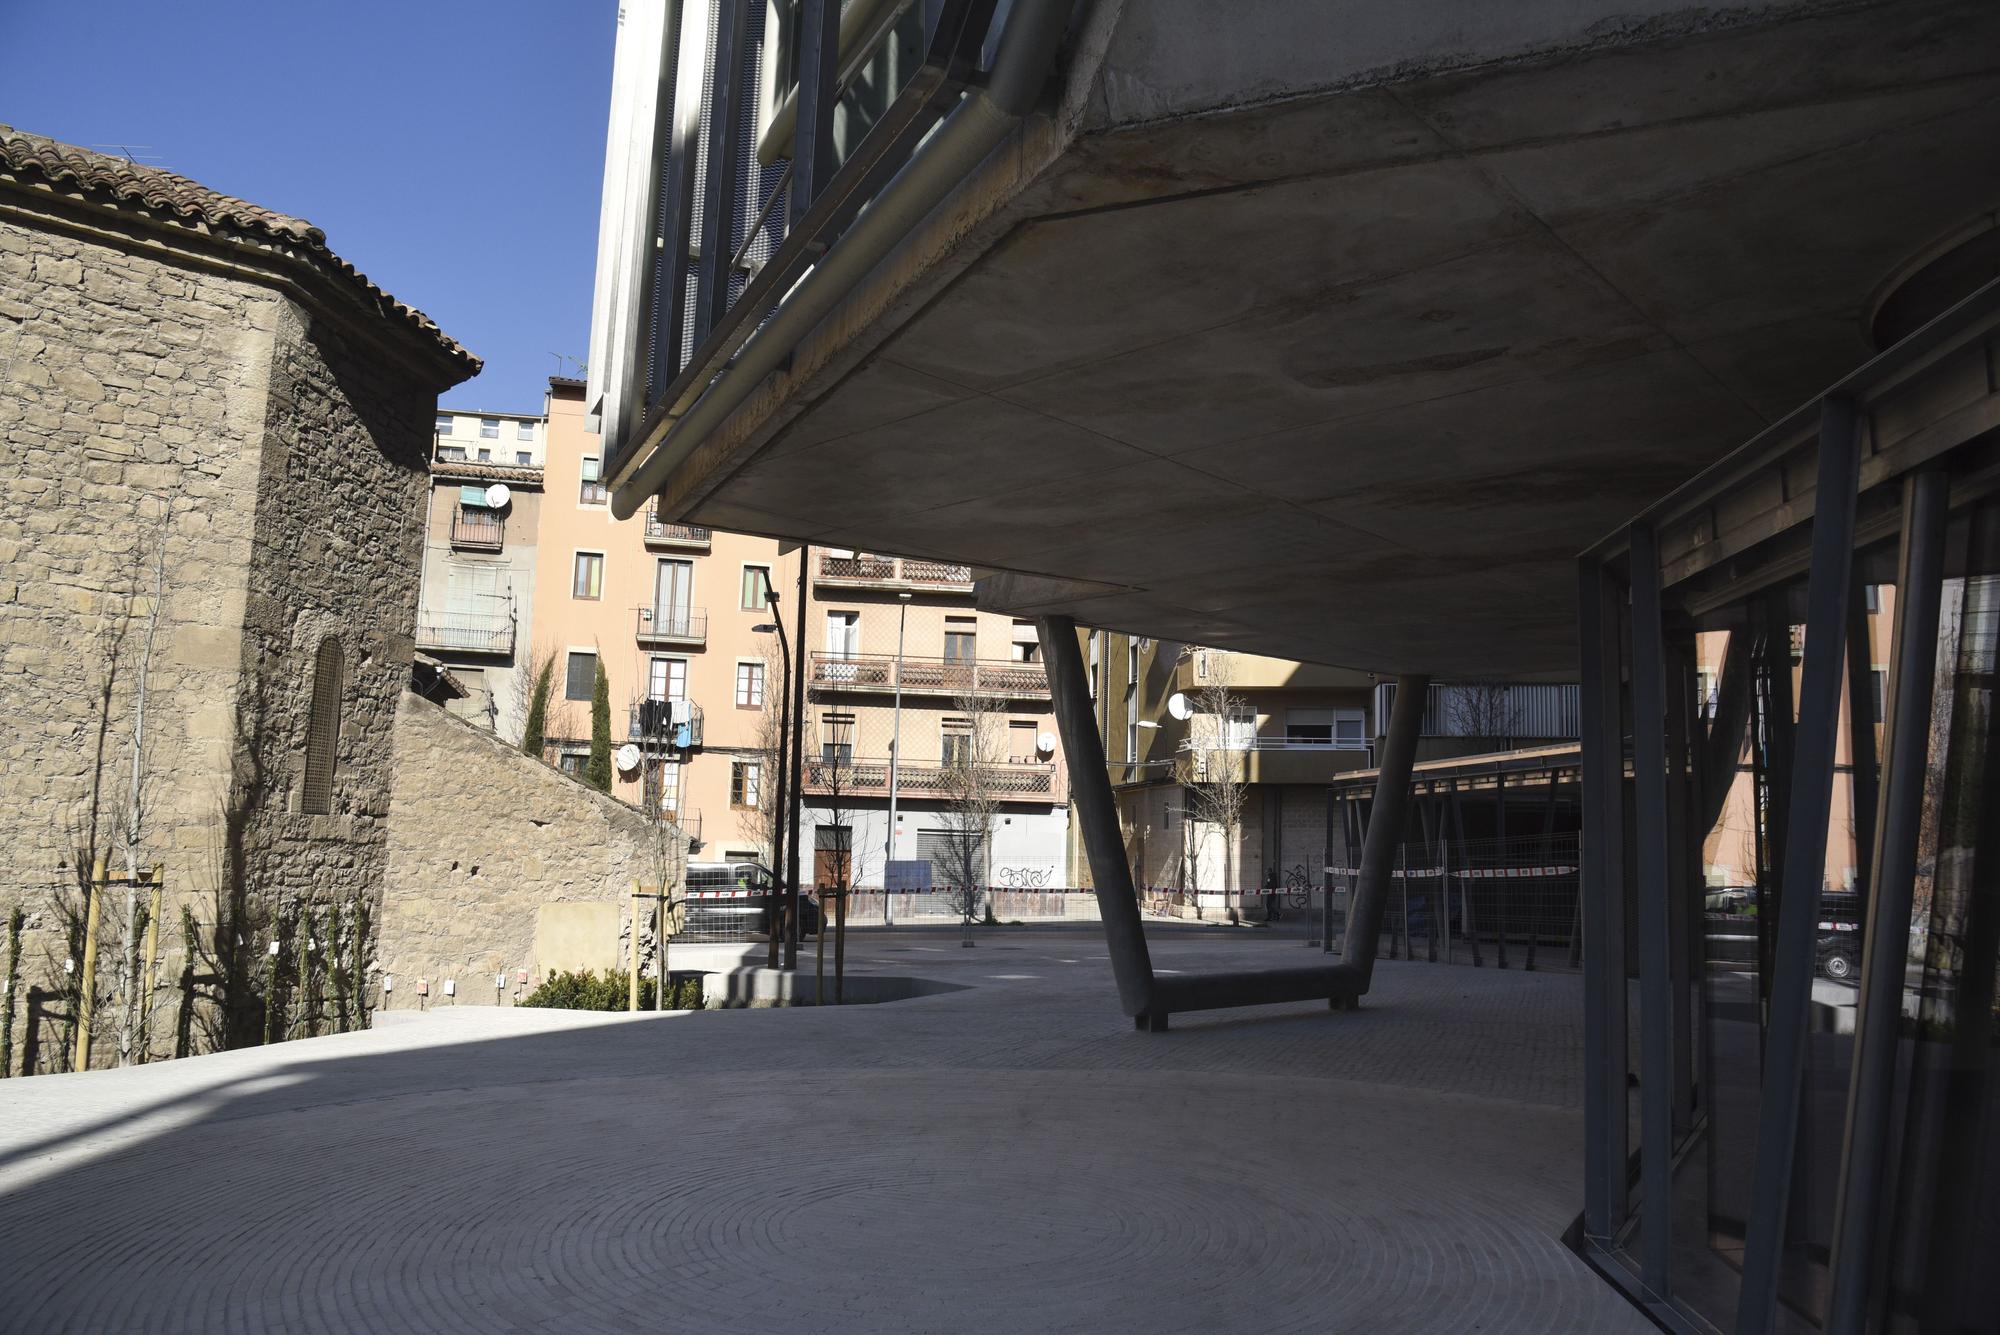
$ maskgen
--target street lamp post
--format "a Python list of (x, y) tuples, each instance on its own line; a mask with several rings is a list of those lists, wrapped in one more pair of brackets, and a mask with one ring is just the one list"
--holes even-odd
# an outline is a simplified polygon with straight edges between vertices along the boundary
[(900, 747), (901, 672), (907, 611), (912, 594), (906, 591), (899, 593), (899, 635), (894, 670), (894, 704), (889, 775), (889, 794), (887, 832), (885, 838), (884, 893), (884, 926), (893, 926), (889, 869), (893, 857), (896, 833), (899, 753)]
[[(790, 685), (792, 670), (789, 648), (778, 606), (779, 597), (766, 574), (765, 579), (765, 601), (773, 615), (772, 621), (753, 625), (753, 633), (777, 635), (781, 656), (780, 708), (778, 773), (776, 779), (772, 858), (774, 881), (781, 880), (786, 845), (787, 797), (787, 747), (790, 740), (789, 729)], [(771, 913), (768, 967), (776, 967), (782, 923), (776, 909), (776, 894), (767, 897), (767, 910)], [(781, 887), (774, 885), (774, 892)]]

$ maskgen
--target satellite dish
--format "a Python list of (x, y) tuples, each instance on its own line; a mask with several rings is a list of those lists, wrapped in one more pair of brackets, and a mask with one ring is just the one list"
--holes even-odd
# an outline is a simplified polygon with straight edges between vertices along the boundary
[(485, 499), (487, 507), (495, 510), (503, 508), (508, 504), (511, 495), (510, 490), (505, 484), (495, 483), (487, 488), (485, 492)]
[(1187, 721), (1193, 713), (1192, 707), (1185, 694), (1177, 692), (1170, 696), (1167, 705), (1168, 711), (1172, 718), (1181, 721)]
[(636, 746), (629, 743), (620, 747), (616, 753), (615, 758), (618, 768), (622, 771), (629, 772), (637, 769), (641, 763), (642, 757), (641, 750)]
[(1057, 741), (1055, 734), (1045, 731), (1039, 734), (1037, 738), (1037, 746), (1040, 753), (1049, 754), (1055, 750)]

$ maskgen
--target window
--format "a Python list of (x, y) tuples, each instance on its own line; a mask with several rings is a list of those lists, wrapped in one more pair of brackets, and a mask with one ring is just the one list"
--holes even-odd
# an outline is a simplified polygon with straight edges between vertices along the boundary
[(969, 617), (954, 617), (948, 616), (945, 620), (944, 656), (947, 662), (960, 663), (970, 663), (974, 659), (976, 647), (976, 619)]
[(595, 456), (583, 456), (581, 463), (581, 477), (578, 503), (588, 505), (601, 505), (607, 502), (607, 492), (600, 479), (600, 459)]
[[(1885, 719), (1886, 670), (1879, 668), (1873, 668), (1870, 673), (1872, 692), (1872, 720), (1877, 723), (1882, 723)], [(1870, 585), (1871, 590), (1877, 587)]]
[(665, 760), (648, 761), (644, 777), (644, 795), (648, 806), (670, 814), (679, 809), (680, 767), (678, 763)]
[(565, 682), (564, 699), (572, 701), (591, 701), (597, 671), (597, 655), (592, 652), (571, 651), (568, 655)]
[(490, 448), (484, 447), (477, 448), (477, 462), (492, 462), (492, 452)]
[(603, 553), (578, 552), (575, 556), (573, 575), (573, 597), (580, 599), (601, 599), (604, 559)]
[(743, 610), (762, 611), (768, 606), (767, 595), (770, 578), (770, 568), (762, 565), (746, 565), (742, 567), (740, 606)]
[(438, 459), (465, 459), (465, 445), (439, 445), (438, 450)]
[(852, 713), (824, 713), (821, 722), (821, 760), (828, 765), (847, 766), (853, 764), (854, 752), (853, 744), (855, 717)]
[(479, 436), (483, 439), (498, 439), (500, 434), (500, 424), (498, 419), (492, 418), (480, 418)]
[(561, 772), (575, 779), (582, 780), (587, 766), (588, 752), (576, 750), (567, 750), (558, 755), (558, 767)]
[(685, 659), (666, 657), (652, 657), (649, 663), (648, 692), (649, 698), (657, 700), (686, 700), (688, 663)]
[(532, 452), (528, 451), (517, 451), (515, 457), (515, 461), (518, 466), (532, 466), (533, 460)]
[(1361, 709), (1334, 710), (1334, 745), (1340, 749), (1361, 750), (1367, 747), (1365, 732), (1365, 714)]
[(758, 709), (764, 706), (765, 678), (765, 665), (760, 661), (739, 661), (736, 667), (735, 695), (737, 708)]
[(310, 703), (301, 803), (301, 811), (310, 814), (326, 814), (330, 812), (339, 731), (341, 699), (344, 687), (344, 660), (338, 641), (330, 636), (320, 642), (316, 657)]
[(969, 764), (973, 758), (973, 741), (971, 720), (961, 718), (946, 718), (942, 724), (941, 751), (942, 761), (947, 766)]
[(1011, 655), (1014, 662), (1029, 663), (1040, 661), (1040, 648), (1038, 632), (1035, 623), (1030, 620), (1014, 619), (1011, 628)]
[(760, 806), (761, 765), (755, 761), (732, 761), (730, 783), (730, 802), (733, 807), (744, 808), (754, 808)]
[(1866, 612), (1870, 614), (1877, 614), (1880, 610), (1880, 604), (1879, 585), (1871, 583), (1863, 585), (1863, 592)]
[(1039, 759), (1036, 724), (1032, 721), (1014, 720), (1010, 722), (1010, 758), (1017, 763), (1033, 763)]
[(517, 425), (517, 434), (516, 439), (519, 441), (530, 442), (534, 441), (534, 423), (530, 421), (519, 421)]
[(448, 436), (453, 433), (455, 419), (450, 414), (440, 413), (435, 417), (435, 430), (438, 435)]

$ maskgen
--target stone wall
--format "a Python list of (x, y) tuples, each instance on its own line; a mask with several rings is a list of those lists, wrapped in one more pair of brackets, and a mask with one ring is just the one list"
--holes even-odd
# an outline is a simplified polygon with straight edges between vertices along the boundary
[(515, 986), (517, 971), (527, 969), (531, 987), (543, 974), (534, 949), (538, 911), (546, 903), (616, 903), (625, 918), (631, 882), (658, 883), (663, 851), (681, 836), (671, 825), (654, 826), (637, 810), (590, 788), (413, 694), (404, 693), (397, 713), (395, 783), (389, 830), (389, 865), (378, 956), (380, 969), (397, 980), (387, 1003), (396, 1008), (416, 1006), (418, 979), (429, 982), (431, 1003), (442, 1001), (443, 979), (457, 980), (457, 1004), (494, 1004), (494, 975), (505, 973), (510, 981), (498, 1000), (512, 1005), (527, 988)]
[[(48, 980), (60, 956), (58, 894), (73, 893), (78, 848), (116, 854), (132, 760), (137, 684), (153, 607), (156, 558), (163, 557), (162, 598), (146, 680), (142, 865), (164, 864), (168, 886), (162, 976), (179, 976), (183, 903), (206, 935), (243, 941), (240, 960), (219, 962), (244, 996), (226, 1031), (234, 1043), (258, 1037), (253, 978), (273, 912), (284, 901), (379, 902), (385, 870), (394, 713), (412, 653), (430, 428), (439, 380), (283, 290), (114, 231), (0, 207), (0, 668), (0, 913), (18, 901), (30, 914), (22, 987)], [(347, 672), (331, 815), (297, 812), (315, 652), (329, 634), (341, 641)], [(116, 895), (103, 922), (98, 991), (110, 996), (126, 932)], [(102, 1061), (116, 1019), (101, 1007), (96, 1048)], [(213, 933), (217, 919), (233, 915), (245, 930)]]

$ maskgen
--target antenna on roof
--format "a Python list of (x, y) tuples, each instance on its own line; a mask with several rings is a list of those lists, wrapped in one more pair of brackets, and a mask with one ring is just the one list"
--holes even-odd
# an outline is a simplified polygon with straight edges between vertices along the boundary
[(90, 146), (93, 150), (124, 157), (134, 165), (142, 165), (142, 159), (157, 162), (161, 155), (149, 151), (155, 146), (140, 144), (95, 144)]
[[(557, 375), (564, 375), (570, 378), (583, 378), (585, 362), (570, 355), (552, 351), (548, 354), (558, 360)], [(576, 369), (573, 375), (566, 371), (565, 364), (573, 365)]]

